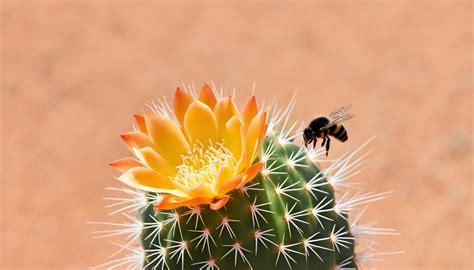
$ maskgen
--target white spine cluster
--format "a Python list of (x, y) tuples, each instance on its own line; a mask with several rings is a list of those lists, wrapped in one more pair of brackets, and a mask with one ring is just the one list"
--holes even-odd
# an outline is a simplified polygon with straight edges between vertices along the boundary
[(321, 232), (316, 232), (316, 233), (312, 235), (312, 236), (305, 240), (303, 240), (303, 242), (305, 253), (306, 261), (310, 255), (310, 251), (318, 257), (322, 262), (324, 261), (322, 257), (317, 253), (316, 249), (321, 249), (331, 251), (335, 251), (332, 249), (330, 249), (326, 247), (318, 245), (315, 243), (328, 240), (331, 237), (317, 238), (315, 237)]
[(211, 242), (215, 245), (213, 246), (218, 246), (217, 245), (213, 238), (211, 234), (211, 231), (207, 228), (203, 229), (205, 230), (191, 230), (192, 232), (196, 232), (200, 234), (189, 242), (192, 242), (198, 240), (197, 244), (196, 245), (197, 249), (202, 243), (201, 253), (207, 246), (207, 249), (210, 257), (211, 255), (211, 249), (210, 242), (213, 241)]
[(170, 269), (169, 268), (166, 262), (166, 257), (168, 254), (168, 250), (165, 248), (159, 245), (153, 244), (153, 248), (146, 250), (147, 255), (146, 258), (149, 262), (146, 264), (144, 268), (146, 268), (152, 265), (153, 265), (154, 270), (161, 266), (161, 270), (168, 269)]
[(303, 217), (305, 217), (309, 214), (307, 210), (302, 210), (297, 212), (293, 212), (294, 208), (296, 207), (297, 203), (296, 203), (290, 208), (292, 209), (288, 210), (288, 205), (285, 205), (285, 209), (284, 220), (286, 221), (288, 230), (290, 237), (291, 237), (292, 228), (294, 228), (298, 231), (301, 236), (303, 235), (303, 230), (300, 226), (301, 224), (305, 224), (309, 225), (308, 221), (304, 221)]
[(281, 244), (277, 245), (278, 251), (277, 257), (276, 259), (275, 266), (277, 266), (279, 261), (280, 256), (282, 256), (285, 260), (289, 268), (292, 269), (292, 263), (289, 262), (291, 261), (296, 264), (296, 260), (292, 257), (292, 253), (294, 255), (300, 255), (305, 256), (305, 254), (300, 252), (296, 250), (296, 246), (298, 246), (302, 243), (296, 242), (298, 243), (288, 244), (284, 244), (284, 236)]
[(300, 200), (290, 194), (290, 192), (293, 192), (302, 190), (302, 188), (300, 187), (296, 188), (295, 186), (297, 186), (301, 184), (297, 182), (296, 182), (292, 184), (285, 185), (288, 180), (288, 176), (284, 181), (279, 184), (278, 185), (275, 189), (275, 193), (279, 196), (285, 196), (294, 200), (298, 202), (300, 202)]
[(255, 242), (255, 255), (259, 254), (258, 253), (258, 244), (261, 243), (267, 250), (269, 247), (268, 248), (267, 243), (270, 243), (274, 245), (274, 246), (278, 246), (274, 242), (269, 239), (269, 237), (275, 237), (275, 235), (270, 233), (271, 232), (275, 229), (267, 229), (269, 230), (260, 231), (262, 230), (257, 230), (254, 232)]
[(192, 260), (193, 260), (188, 247), (188, 242), (184, 240), (180, 241), (176, 241), (168, 239), (164, 240), (172, 244), (168, 249), (175, 249), (169, 252), (171, 261), (177, 254), (176, 263), (177, 265), (181, 260), (182, 270), (184, 270), (185, 260), (185, 255), (187, 254), (191, 261)]
[(240, 259), (242, 260), (249, 265), (250, 268), (253, 269), (249, 261), (245, 255), (244, 252), (251, 253), (251, 251), (245, 248), (238, 242), (237, 242), (232, 245), (221, 245), (224, 247), (231, 247), (231, 248), (227, 253), (223, 255), (221, 259), (225, 258), (225, 257), (231, 253), (234, 253), (234, 266), (237, 266), (237, 260), (240, 255)]
[[(261, 219), (266, 223), (268, 224), (268, 222), (266, 218), (264, 217), (263, 213), (275, 214), (273, 213), (275, 212), (262, 208), (272, 203), (268, 203), (256, 204), (257, 198), (256, 196), (253, 203), (250, 207), (251, 214), (252, 220), (252, 224), (254, 228), (260, 228), (259, 218), (260, 219)], [(257, 226), (254, 225), (256, 224)]]
[(219, 226), (216, 227), (216, 231), (220, 229), (219, 233), (219, 237), (223, 236), (222, 235), (223, 230), (226, 229), (227, 232), (232, 239), (236, 238), (236, 236), (231, 226), (231, 223), (234, 222), (240, 222), (240, 220), (236, 220), (230, 219), (227, 217), (223, 217), (221, 222)]

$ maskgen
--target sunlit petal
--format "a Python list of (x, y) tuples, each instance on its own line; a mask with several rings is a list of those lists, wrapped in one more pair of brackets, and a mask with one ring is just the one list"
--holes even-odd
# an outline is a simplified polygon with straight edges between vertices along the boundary
[(147, 133), (146, 125), (145, 123), (145, 119), (143, 115), (139, 114), (135, 114), (134, 117), (136, 124), (140, 131), (144, 133)]
[(144, 165), (134, 158), (130, 157), (126, 157), (114, 161), (109, 164), (109, 165), (123, 173), (127, 172), (130, 169), (134, 167), (141, 167)]
[(243, 125), (238, 116), (234, 116), (228, 120), (224, 127), (221, 133), (222, 134), (222, 138), (227, 148), (233, 153), (234, 157), (240, 157), (242, 153), (243, 144), (242, 139)]
[(185, 114), (184, 121), (184, 129), (191, 145), (193, 145), (197, 141), (202, 143), (205, 145), (209, 144), (210, 141), (215, 142), (218, 136), (218, 129), (216, 117), (209, 107), (205, 104), (199, 101), (194, 101), (189, 107)]
[(234, 177), (234, 167), (232, 164), (228, 164), (228, 166), (222, 167), (220, 169), (215, 179), (214, 187), (219, 187), (229, 180)]
[(244, 106), (242, 112), (242, 118), (245, 126), (248, 127), (250, 124), (252, 120), (257, 114), (258, 113), (257, 104), (255, 96), (250, 96), (252, 97), (249, 97)]
[(118, 179), (128, 185), (133, 187), (147, 191), (154, 192), (163, 192), (177, 195), (178, 196), (182, 196), (186, 194), (176, 189), (176, 187), (168, 178), (157, 173), (149, 169), (142, 167), (135, 167), (120, 176)]
[(192, 96), (190, 95), (185, 91), (178, 87), (177, 87), (174, 98), (173, 103), (174, 112), (177, 119), (180, 123), (183, 123), (184, 116), (189, 106), (194, 100)]
[(215, 96), (213, 92), (210, 87), (206, 84), (203, 84), (200, 90), (198, 97), (199, 100), (204, 103), (208, 105), (211, 110), (213, 110), (217, 101)]
[(217, 102), (215, 108), (214, 107), (214, 112), (216, 116), (219, 128), (219, 129), (223, 129), (224, 126), (227, 121), (234, 116), (239, 114), (238, 109), (234, 102), (230, 96), (227, 96)]
[(166, 117), (157, 115), (146, 114), (145, 117), (146, 126), (151, 139), (155, 144), (157, 148), (159, 154), (164, 158), (171, 164), (175, 166), (181, 163), (182, 160), (181, 155), (184, 155), (190, 148), (189, 144), (184, 136), (181, 131), (172, 120)]
[(164, 176), (170, 176), (175, 174), (177, 169), (170, 164), (159, 154), (153, 149), (149, 147), (145, 147), (137, 151), (136, 155), (150, 168)]
[(136, 149), (140, 149), (146, 147), (150, 147), (155, 148), (156, 146), (150, 139), (147, 135), (141, 132), (129, 132), (121, 135), (122, 140), (123, 140), (128, 147), (132, 149), (134, 148)]
[(247, 130), (245, 146), (237, 171), (239, 172), (250, 165), (256, 157), (257, 151), (263, 140), (263, 137), (265, 133), (266, 127), (266, 112), (261, 112), (256, 116), (255, 116)]

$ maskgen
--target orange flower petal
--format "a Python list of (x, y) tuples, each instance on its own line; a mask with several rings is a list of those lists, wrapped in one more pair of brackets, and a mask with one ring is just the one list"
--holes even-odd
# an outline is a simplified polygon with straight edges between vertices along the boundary
[(254, 179), (263, 167), (264, 163), (263, 162), (260, 162), (256, 163), (247, 169), (241, 182), (237, 187), (238, 188), (245, 186), (246, 184)]
[(217, 141), (218, 135), (218, 129), (216, 117), (209, 107), (205, 104), (199, 101), (194, 101), (189, 107), (184, 117), (184, 129), (188, 138), (189, 144), (195, 144), (196, 140), (200, 142), (205, 145), (208, 145), (210, 141), (213, 142)]
[(185, 91), (178, 87), (177, 87), (174, 98), (173, 104), (174, 112), (178, 121), (182, 124), (183, 122), (184, 116), (189, 106), (194, 100), (192, 96), (190, 95)]
[(251, 164), (256, 157), (259, 147), (262, 143), (266, 128), (266, 112), (260, 112), (251, 122), (248, 128), (247, 133), (245, 144), (244, 152), (243, 152), (241, 160), (239, 161), (239, 165), (237, 169), (237, 173), (241, 172), (244, 169)]
[(182, 160), (181, 155), (184, 155), (190, 148), (189, 144), (179, 128), (177, 126), (172, 120), (166, 117), (158, 115), (146, 114), (145, 117), (146, 126), (151, 139), (155, 144), (159, 154), (172, 165), (175, 166), (181, 164)]
[(175, 209), (179, 207), (186, 206), (190, 207), (195, 206), (202, 204), (209, 204), (211, 201), (211, 199), (202, 197), (189, 198), (185, 198), (177, 196), (171, 195), (165, 195), (159, 202), (155, 204), (155, 208), (163, 210), (168, 210)]
[(135, 153), (140, 159), (152, 169), (162, 175), (167, 176), (171, 176), (175, 174), (176, 172), (176, 168), (171, 165), (160, 155), (153, 149), (149, 147), (146, 147), (139, 150)]
[(139, 128), (141, 132), (146, 133), (147, 133), (146, 125), (145, 124), (145, 120), (144, 116), (139, 114), (135, 114), (134, 117), (136, 123), (138, 128)]
[(127, 146), (132, 149), (134, 148), (136, 149), (140, 149), (146, 147), (150, 147), (155, 148), (156, 146), (150, 139), (147, 135), (141, 132), (129, 132), (121, 135), (121, 137)]
[(212, 187), (210, 184), (206, 183), (205, 184), (201, 184), (191, 189), (187, 189), (186, 192), (190, 197), (202, 197), (211, 198), (215, 196), (215, 194), (212, 189)]
[(223, 196), (227, 193), (233, 190), (240, 184), (242, 180), (243, 174), (239, 174), (221, 185), (219, 188), (218, 193), (219, 196)]
[(127, 172), (130, 169), (134, 167), (143, 167), (143, 164), (142, 164), (137, 160), (134, 158), (130, 157), (126, 157), (114, 161), (109, 164), (109, 165), (123, 173)]
[(238, 116), (234, 116), (228, 120), (224, 127), (224, 128), (221, 132), (222, 138), (226, 147), (233, 153), (234, 157), (240, 157), (242, 153), (243, 146), (242, 137), (243, 133), (242, 126), (242, 122), (240, 121)]
[(230, 196), (227, 195), (216, 202), (214, 202), (210, 204), (210, 208), (213, 210), (218, 210), (224, 206), (226, 205), (229, 200)]
[(257, 174), (261, 169), (264, 163), (260, 162), (255, 164), (248, 168), (247, 169), (244, 173), (240, 174), (233, 178), (228, 181), (221, 186), (218, 193), (221, 197), (222, 196), (231, 191), (237, 188), (243, 187), (243, 183), (247, 183), (254, 179)]
[(216, 116), (219, 128), (219, 129), (223, 129), (224, 126), (227, 121), (235, 115), (239, 115), (239, 113), (237, 107), (234, 102), (230, 96), (227, 96), (217, 102), (215, 108), (214, 107), (214, 112)]
[(234, 177), (234, 167), (231, 162), (230, 164), (229, 162), (228, 166), (222, 167), (219, 170), (214, 180), (213, 186), (218, 188), (223, 184)]
[(217, 102), (216, 98), (213, 92), (210, 87), (206, 84), (203, 84), (200, 90), (198, 97), (198, 99), (209, 106), (211, 110), (215, 108), (214, 107)]
[(186, 194), (176, 189), (175, 185), (166, 177), (159, 174), (149, 169), (142, 167), (135, 167), (120, 176), (118, 179), (128, 185), (142, 190), (153, 192), (163, 192), (173, 194), (181, 196)]
[(244, 106), (242, 112), (242, 118), (245, 126), (248, 127), (250, 124), (252, 120), (257, 114), (258, 113), (256, 100), (255, 96), (250, 96), (252, 97), (249, 97)]

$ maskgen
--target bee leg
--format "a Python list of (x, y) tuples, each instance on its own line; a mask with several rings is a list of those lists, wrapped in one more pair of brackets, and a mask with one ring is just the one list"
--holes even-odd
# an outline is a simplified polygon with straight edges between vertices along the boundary
[(317, 139), (315, 137), (313, 140), (313, 148), (317, 147), (316, 146)]
[(330, 147), (330, 139), (331, 138), (327, 137), (326, 152), (326, 156), (328, 156), (328, 154)]
[(323, 139), (321, 146), (322, 147), (325, 145), (326, 141), (326, 136), (324, 136)]

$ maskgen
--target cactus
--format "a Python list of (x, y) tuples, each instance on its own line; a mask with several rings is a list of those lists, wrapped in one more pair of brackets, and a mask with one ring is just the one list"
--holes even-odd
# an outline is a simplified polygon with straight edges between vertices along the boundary
[[(385, 198), (390, 193), (356, 193), (353, 197), (346, 193), (337, 197), (334, 191), (344, 187), (353, 187), (346, 179), (358, 172), (365, 157), (354, 158), (361, 148), (335, 162), (323, 170), (317, 164), (324, 154), (323, 150), (308, 149), (294, 141), (299, 136), (290, 134), (292, 129), (286, 130), (290, 110), (294, 105), (292, 101), (283, 113), (274, 113), (265, 126), (261, 142), (256, 143), (256, 152), (249, 161), (248, 166), (260, 164), (256, 173), (250, 179), (240, 181), (228, 192), (209, 199), (200, 199), (199, 203), (180, 203), (180, 198), (166, 200), (163, 193), (144, 187), (144, 182), (118, 179), (140, 190), (136, 191), (125, 189), (113, 189), (133, 196), (113, 205), (122, 207), (114, 212), (138, 211), (139, 218), (125, 213), (130, 222), (113, 224), (119, 228), (100, 232), (99, 237), (126, 234), (127, 244), (118, 244), (122, 250), (129, 250), (129, 255), (102, 265), (111, 268), (128, 264), (128, 268), (161, 269), (320, 269), (357, 268), (360, 262), (376, 255), (370, 248), (359, 254), (355, 253), (355, 241), (362, 236), (373, 233), (394, 234), (393, 230), (372, 227), (366, 224), (358, 224), (360, 215), (350, 222), (348, 212), (369, 202)], [(216, 164), (225, 166), (230, 150), (222, 145), (196, 143), (187, 153), (191, 155), (199, 155), (200, 159), (210, 159)], [(112, 164), (125, 173), (131, 169), (130, 161), (121, 160)], [(219, 169), (195, 164), (196, 159), (189, 158), (194, 163), (190, 168), (198, 167), (206, 171), (204, 176)], [(184, 175), (177, 173), (178, 177), (192, 176), (202, 180), (202, 174), (196, 175), (194, 170)], [(136, 141), (128, 144), (136, 154), (136, 148), (145, 148)], [(199, 96), (207, 96), (201, 94), (211, 88), (204, 85)], [(138, 129), (143, 129), (143, 121), (137, 120)], [(145, 151), (137, 156), (142, 160), (146, 160)], [(257, 114), (256, 110), (251, 110), (255, 119), (261, 114)], [(139, 247), (133, 248), (134, 241), (140, 243)], [(156, 109), (158, 114), (168, 111)], [(179, 113), (175, 108), (175, 113), (179, 121)]]

